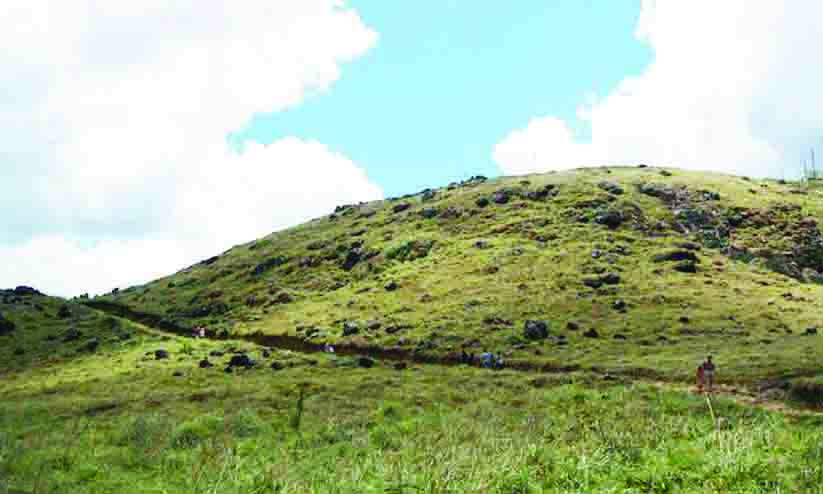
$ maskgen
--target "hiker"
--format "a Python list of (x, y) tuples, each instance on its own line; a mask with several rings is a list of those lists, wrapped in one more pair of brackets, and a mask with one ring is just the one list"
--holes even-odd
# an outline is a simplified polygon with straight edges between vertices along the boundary
[(711, 393), (713, 389), (714, 380), (715, 372), (715, 366), (712, 360), (712, 356), (710, 355), (706, 357), (706, 361), (702, 365), (703, 371), (708, 389), (708, 392)]
[(484, 352), (481, 356), (481, 360), (482, 368), (490, 369), (492, 366), (492, 354), (489, 352)]
[(204, 327), (200, 327), (199, 332), (199, 337), (201, 338), (205, 338), (205, 329)]
[(698, 390), (699, 392), (703, 392), (705, 380), (704, 368), (702, 363), (697, 367), (696, 374), (696, 378)]
[(499, 352), (498, 352), (496, 360), (496, 367), (498, 370), (502, 370), (503, 368), (503, 358), (501, 353)]

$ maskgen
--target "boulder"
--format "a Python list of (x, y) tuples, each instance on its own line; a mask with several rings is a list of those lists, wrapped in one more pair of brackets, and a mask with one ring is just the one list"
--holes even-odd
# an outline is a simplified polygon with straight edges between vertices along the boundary
[(613, 210), (607, 210), (609, 211), (604, 211), (597, 214), (594, 220), (596, 224), (603, 225), (610, 229), (615, 229), (619, 227), (624, 220), (624, 216), (621, 211)]
[(552, 184), (548, 184), (539, 189), (535, 191), (531, 191), (526, 194), (527, 199), (535, 201), (539, 200), (543, 200), (547, 198), (557, 196), (557, 191), (556, 186)]
[(396, 281), (392, 280), (385, 284), (384, 287), (385, 290), (390, 292), (392, 291), (396, 291), (400, 286)]
[(349, 336), (357, 334), (360, 332), (360, 327), (358, 323), (354, 321), (350, 321), (343, 324), (343, 331), (342, 336)]
[(598, 289), (603, 285), (603, 281), (598, 277), (587, 276), (589, 277), (583, 277), (582, 281), (583, 285), (594, 289)]
[(482, 198), (477, 199), (475, 203), (478, 207), (483, 208), (487, 207), (490, 203), (488, 199), (484, 197), (480, 197)]
[(178, 370), (178, 371), (173, 372), (173, 377), (183, 377), (184, 375), (184, 373), (183, 372)]
[(496, 204), (501, 205), (507, 204), (510, 200), (510, 196), (509, 192), (504, 190), (500, 190), (495, 192), (492, 197), (492, 201)]
[(199, 362), (199, 367), (204, 369), (206, 368), (210, 368), (214, 366), (208, 359), (204, 359)]
[(209, 353), (210, 356), (215, 357), (221, 357), (225, 355), (225, 352), (214, 350)]
[(154, 352), (155, 359), (158, 360), (169, 359), (170, 357), (169, 352), (163, 349), (159, 349)]
[(355, 248), (348, 251), (345, 259), (342, 265), (342, 269), (346, 271), (351, 271), (361, 260), (363, 255), (363, 251), (359, 248)]
[(232, 356), (228, 364), (229, 367), (243, 367), (248, 369), (254, 366), (256, 362), (245, 354), (237, 354)]
[(440, 213), (439, 209), (435, 207), (426, 207), (420, 211), (420, 214), (423, 218), (428, 219), (432, 219), (438, 216)]
[(567, 329), (572, 331), (576, 331), (580, 329), (580, 324), (574, 321), (569, 321), (567, 324)]
[(620, 333), (618, 333), (613, 336), (613, 339), (618, 340), (626, 340), (627, 338), (626, 336)]
[(583, 336), (589, 338), (597, 338), (599, 337), (599, 333), (593, 328), (591, 328), (583, 333)]
[(429, 201), (434, 200), (437, 194), (438, 193), (434, 190), (427, 188), (421, 192), (421, 201), (425, 202)]
[(475, 248), (480, 249), (485, 249), (489, 247), (490, 247), (490, 245), (487, 241), (483, 240), (477, 240), (473, 245)]
[(382, 327), (382, 323), (380, 321), (374, 320), (369, 320), (371, 321), (367, 321), (366, 326), (367, 330), (371, 331), (375, 331), (380, 329)]
[(524, 325), (523, 336), (528, 340), (538, 340), (548, 338), (549, 323), (547, 321), (539, 320), (527, 320)]
[(271, 369), (277, 371), (282, 370), (286, 367), (282, 363), (278, 361), (275, 361), (271, 363), (270, 367)]
[(457, 207), (451, 206), (441, 212), (440, 217), (444, 219), (448, 219), (457, 218), (461, 217), (463, 213), (463, 210)]
[(625, 313), (627, 310), (627, 304), (624, 300), (620, 299), (616, 301), (615, 301), (612, 306), (614, 310), (615, 310), (621, 313)]
[(656, 254), (653, 258), (654, 262), (665, 262), (686, 261), (690, 261), (694, 263), (700, 262), (699, 258), (697, 257), (695, 253), (689, 250), (674, 250), (672, 251)]
[(675, 265), (673, 269), (676, 271), (684, 273), (697, 273), (697, 264), (693, 261), (684, 261)]
[(400, 203), (393, 206), (392, 210), (395, 214), (403, 212), (408, 210), (413, 206), (409, 203), (405, 202), (401, 203)]
[(263, 358), (269, 358), (271, 355), (271, 351), (268, 349), (264, 349), (261, 353)]
[(598, 183), (598, 187), (603, 190), (611, 194), (620, 195), (624, 193), (624, 189), (614, 182), (604, 180)]
[(368, 233), (368, 229), (366, 228), (362, 228), (357, 230), (352, 233), (351, 234), (352, 237), (358, 237)]
[(600, 276), (600, 278), (604, 284), (611, 285), (615, 285), (621, 283), (621, 276), (617, 273), (613, 272), (609, 272)]
[(806, 329), (805, 330), (803, 334), (803, 335), (808, 336), (818, 335), (818, 328), (816, 327), (810, 327)]

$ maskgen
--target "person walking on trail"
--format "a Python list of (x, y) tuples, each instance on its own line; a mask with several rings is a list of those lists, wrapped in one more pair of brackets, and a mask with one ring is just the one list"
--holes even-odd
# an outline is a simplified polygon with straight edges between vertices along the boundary
[(492, 364), (492, 354), (489, 352), (484, 352), (481, 356), (481, 363), (482, 367), (487, 369), (491, 368)]
[(696, 378), (698, 390), (699, 392), (703, 392), (705, 381), (705, 377), (703, 364), (702, 363), (697, 367), (696, 374)]
[(714, 380), (715, 376), (715, 365), (712, 361), (712, 356), (710, 355), (706, 357), (705, 363), (703, 361), (702, 367), (707, 387), (710, 394), (713, 389)]

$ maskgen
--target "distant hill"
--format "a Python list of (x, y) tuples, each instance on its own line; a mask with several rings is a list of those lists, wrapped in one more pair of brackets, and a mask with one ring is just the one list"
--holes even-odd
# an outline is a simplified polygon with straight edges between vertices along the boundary
[(94, 299), (153, 315), (176, 327), (207, 326), (210, 332), (224, 335), (287, 334), (314, 342), (349, 342), (413, 352), (502, 351), (508, 358), (591, 368), (603, 367), (634, 372), (653, 369), (675, 376), (688, 376), (706, 352), (716, 353), (721, 376), (746, 380), (779, 374), (811, 375), (817, 372), (823, 345), (815, 334), (823, 316), (823, 236), (818, 225), (823, 209), (823, 195), (814, 185), (649, 167), (606, 167), (490, 180), (481, 177), (387, 201), (341, 206), (332, 214), (240, 246), (146, 285), (131, 287)]

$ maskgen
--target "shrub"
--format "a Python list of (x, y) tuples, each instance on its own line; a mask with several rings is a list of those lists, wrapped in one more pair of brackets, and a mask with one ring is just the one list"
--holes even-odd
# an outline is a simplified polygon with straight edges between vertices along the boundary
[(209, 439), (217, 437), (220, 433), (224, 431), (224, 423), (222, 418), (209, 415), (204, 415), (183, 423), (176, 427), (171, 436), (171, 446), (178, 449), (187, 449), (195, 447)]

